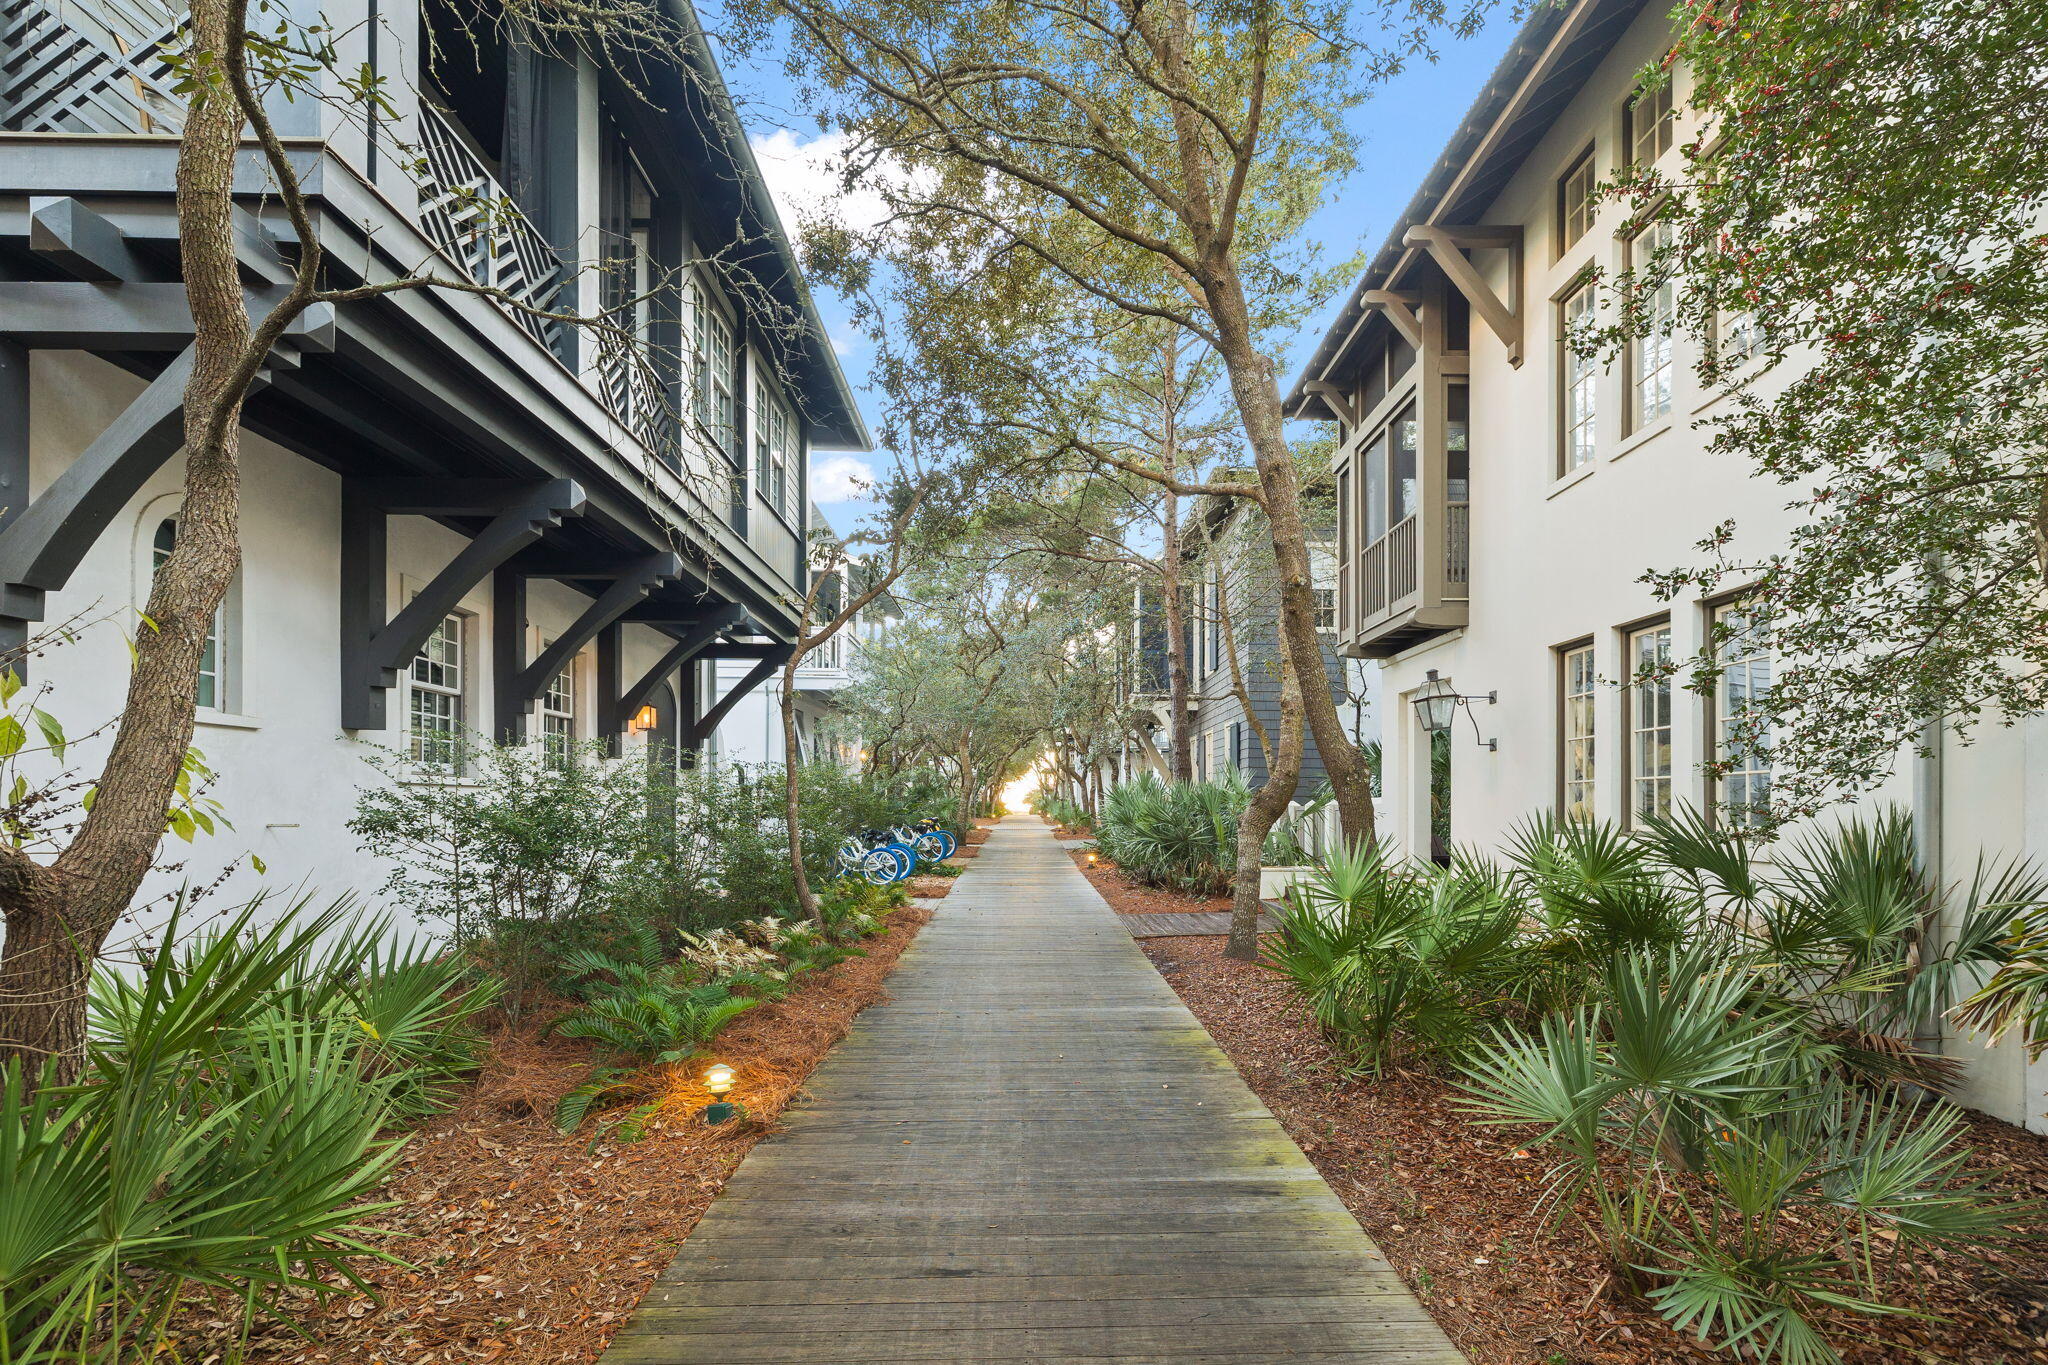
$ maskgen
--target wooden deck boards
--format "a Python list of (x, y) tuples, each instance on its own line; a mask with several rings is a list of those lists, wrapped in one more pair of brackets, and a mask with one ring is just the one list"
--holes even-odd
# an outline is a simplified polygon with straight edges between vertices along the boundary
[[(1133, 938), (1202, 936), (1226, 936), (1230, 931), (1231, 914), (1226, 911), (1212, 912), (1188, 912), (1120, 914), (1118, 918)], [(1280, 924), (1269, 914), (1261, 913), (1258, 932), (1264, 933), (1276, 931)]]
[(1457, 1365), (1464, 1360), (1441, 1333), (1040, 823), (1016, 818), (1001, 826), (890, 977), (891, 1001), (864, 1014), (786, 1116), (786, 1131), (754, 1149), (605, 1357), (605, 1365), (691, 1365), (695, 1362), (1172, 1362), (1356, 1362), (1362, 1365)]

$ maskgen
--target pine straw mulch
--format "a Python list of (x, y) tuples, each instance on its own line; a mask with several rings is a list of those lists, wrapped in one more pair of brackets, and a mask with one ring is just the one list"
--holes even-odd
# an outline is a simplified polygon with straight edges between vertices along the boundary
[[(1534, 1134), (1475, 1126), (1455, 1110), (1453, 1088), (1438, 1076), (1398, 1072), (1378, 1079), (1344, 1077), (1301, 1002), (1281, 979), (1261, 968), (1222, 957), (1222, 937), (1143, 939), (1143, 949), (1474, 1365), (1675, 1365), (1733, 1361), (1669, 1329), (1647, 1304), (1617, 1291), (1592, 1240), (1574, 1224), (1547, 1229), (1534, 1209), (1546, 1161), (1515, 1146)], [(2007, 1365), (2048, 1361), (2048, 1289), (2038, 1248), (2023, 1245), (1982, 1265), (1936, 1250), (1907, 1273), (1935, 1320), (1901, 1317), (1837, 1321), (1832, 1333), (1853, 1365)], [(2048, 1196), (2048, 1139), (1982, 1116), (1971, 1116), (1972, 1165), (2016, 1198)]]
[(1177, 913), (1230, 911), (1232, 903), (1228, 896), (1210, 898), (1194, 896), (1145, 885), (1114, 863), (1103, 860), (1092, 866), (1087, 863), (1087, 850), (1067, 850), (1075, 863), (1114, 910), (1122, 914)]
[[(250, 1344), (249, 1362), (391, 1365), (481, 1361), (505, 1365), (559, 1365), (596, 1360), (755, 1142), (768, 1133), (818, 1061), (845, 1035), (858, 1012), (886, 998), (883, 981), (931, 911), (909, 906), (889, 913), (887, 931), (864, 944), (865, 954), (819, 972), (788, 997), (750, 1010), (721, 1032), (715, 1054), (738, 1072), (734, 1094), (751, 1113), (746, 1123), (711, 1129), (695, 1116), (709, 1100), (693, 1066), (660, 1077), (659, 1109), (638, 1141), (624, 1141), (600, 1120), (566, 1136), (549, 1119), (560, 1097), (587, 1078), (593, 1058), (586, 1043), (539, 1038), (539, 1020), (493, 1038), (484, 1069), (455, 1108), (414, 1130), (396, 1176), (381, 1194), (403, 1204), (367, 1221), (392, 1233), (380, 1245), (417, 1269), (375, 1265), (365, 1270), (381, 1303), (350, 1294), (292, 1308), (305, 1338), (274, 1328)], [(192, 1335), (221, 1334), (228, 1322), (195, 1320)], [(207, 1359), (209, 1350), (190, 1340), (181, 1344), (187, 1360)]]

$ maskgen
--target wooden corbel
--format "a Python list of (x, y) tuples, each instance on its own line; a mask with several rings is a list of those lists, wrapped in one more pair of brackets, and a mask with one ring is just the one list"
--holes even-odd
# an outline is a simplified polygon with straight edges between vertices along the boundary
[(1358, 422), (1358, 414), (1346, 395), (1338, 386), (1322, 380), (1313, 380), (1302, 383), (1303, 390), (1320, 398), (1346, 429), (1355, 428)]
[(1414, 310), (1422, 303), (1419, 295), (1402, 291), (1382, 290), (1369, 290), (1360, 295), (1362, 304), (1378, 309), (1386, 316), (1389, 322), (1411, 347), (1420, 350), (1424, 344), (1420, 322)]
[(1510, 252), (1510, 298), (1519, 301), (1522, 293), (1522, 229), (1515, 225), (1442, 227), (1421, 225), (1408, 228), (1403, 243), (1426, 251), (1506, 349), (1510, 364), (1519, 368), (1523, 357), (1523, 325), (1519, 309), (1510, 307), (1494, 293), (1464, 253), (1465, 249), (1496, 249)]

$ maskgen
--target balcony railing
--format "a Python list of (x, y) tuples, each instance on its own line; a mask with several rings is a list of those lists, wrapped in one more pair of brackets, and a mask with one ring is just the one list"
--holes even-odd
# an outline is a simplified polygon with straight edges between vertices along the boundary
[[(1419, 518), (1410, 515), (1364, 549), (1358, 567), (1359, 619), (1368, 622), (1416, 597), (1421, 591)], [(1469, 579), (1469, 503), (1459, 502), (1445, 505), (1444, 574), (1447, 596), (1462, 598)]]
[[(426, 166), (420, 189), (421, 221), (428, 236), (475, 282), (534, 308), (549, 309), (562, 278), (562, 265), (555, 251), (520, 213), (505, 190), (443, 115), (423, 103), (420, 112), (420, 138)], [(556, 324), (515, 307), (513, 318), (544, 345), (552, 343)]]
[(633, 347), (609, 333), (599, 338), (598, 376), (601, 396), (614, 415), (664, 460), (673, 463), (677, 458), (678, 424), (671, 397), (645, 349)]
[(21, 132), (57, 132), (95, 134), (176, 133), (181, 127), (186, 101), (173, 90), (174, 77), (165, 53), (185, 15), (182, 8), (146, 0), (0, 0), (0, 129)]

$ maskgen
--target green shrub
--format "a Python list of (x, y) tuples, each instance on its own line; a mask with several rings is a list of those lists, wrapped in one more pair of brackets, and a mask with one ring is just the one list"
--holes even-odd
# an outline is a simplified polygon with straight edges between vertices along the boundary
[(154, 1357), (174, 1307), (190, 1286), (219, 1287), (260, 1311), (288, 1292), (325, 1292), (330, 1274), (356, 1282), (355, 1261), (390, 1257), (366, 1243), (364, 1221), (388, 1206), (373, 1199), (396, 1158), (398, 1144), (382, 1135), (399, 1115), (432, 1107), (474, 1055), (467, 1021), (493, 997), (490, 987), (461, 987), (457, 969), (428, 950), (382, 947), (383, 925), (353, 923), (346, 902), (316, 914), (301, 901), (270, 924), (259, 924), (260, 901), (206, 934), (184, 935), (174, 914), (161, 949), (133, 976), (103, 972), (95, 979), (87, 1067), (77, 1085), (29, 1090), (18, 1068), (0, 1074), (0, 1340), (7, 1361), (113, 1362)]
[[(1148, 884), (1201, 895), (1227, 895), (1235, 876), (1237, 827), (1250, 798), (1250, 790), (1236, 769), (1229, 769), (1216, 781), (1168, 784), (1147, 772), (1108, 791), (1095, 824), (1097, 846), (1104, 856)], [(1277, 827), (1265, 846), (1265, 862), (1275, 865), (1298, 865), (1308, 860), (1290, 830)]]
[(1918, 1248), (1981, 1246), (2038, 1217), (2036, 1208), (1997, 1201), (1964, 1174), (1956, 1112), (1898, 1083), (1939, 1087), (1951, 1074), (1945, 1060), (1920, 1053), (1913, 1039), (1989, 972), (2026, 972), (2029, 931), (2048, 899), (2048, 880), (2024, 863), (1983, 863), (1968, 884), (1949, 891), (1921, 874), (1908, 818), (1892, 810), (1790, 843), (1759, 864), (1741, 832), (1684, 811), (1637, 832), (1540, 816), (1515, 830), (1498, 861), (1460, 850), (1446, 867), (1395, 861), (1377, 852), (1341, 853), (1297, 891), (1264, 961), (1294, 983), (1339, 1051), (1371, 1067), (1394, 1060), (1456, 1067), (1478, 1121), (1541, 1125), (1535, 1144), (1557, 1157), (1546, 1199), (1561, 1214), (1584, 1210), (1619, 1279), (1651, 1300), (1674, 1325), (1771, 1363), (1814, 1365), (1839, 1359), (1820, 1325), (1828, 1314), (1902, 1312), (1888, 1269)]

